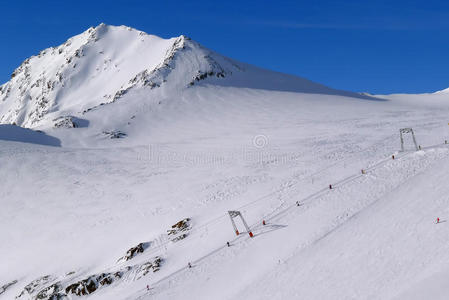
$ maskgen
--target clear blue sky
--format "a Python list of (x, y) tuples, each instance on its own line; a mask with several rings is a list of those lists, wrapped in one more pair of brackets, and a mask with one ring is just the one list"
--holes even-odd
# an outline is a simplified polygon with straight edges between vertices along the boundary
[(298, 75), (340, 89), (378, 93), (406, 92), (411, 93), (436, 91), (449, 87), (449, 0), (369, 1), (242, 1), (153, 1), (149, 0), (109, 1), (48, 1), (5, 1), (0, 1), (0, 83), (6, 82), (12, 72), (23, 60), (45, 48), (61, 44), (70, 37), (102, 22), (114, 25), (127, 25), (165, 38), (186, 34), (210, 49), (238, 60), (278, 71)]

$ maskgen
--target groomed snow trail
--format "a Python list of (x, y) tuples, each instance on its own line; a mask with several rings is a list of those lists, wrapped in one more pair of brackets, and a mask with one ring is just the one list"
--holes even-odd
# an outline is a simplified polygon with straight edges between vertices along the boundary
[[(446, 237), (449, 231), (446, 223), (434, 224), (437, 217), (446, 220), (449, 212), (448, 183), (447, 169), (449, 165), (447, 150), (436, 149), (423, 153), (419, 152), (413, 157), (404, 162), (407, 168), (400, 168), (401, 172), (395, 172), (391, 169), (393, 174), (402, 177), (393, 188), (394, 177), (383, 178), (384, 182), (391, 186), (382, 197), (374, 196), (376, 200), (355, 214), (343, 215), (347, 222), (334, 221), (340, 226), (334, 226), (308, 247), (300, 248), (272, 273), (263, 276), (241, 292), (237, 298), (252, 299), (251, 294), (257, 291), (261, 299), (289, 299), (293, 298), (308, 299), (391, 299), (433, 274), (448, 268), (449, 258), (448, 254), (449, 244)], [(426, 295), (434, 295), (441, 300), (449, 292), (448, 288), (441, 288), (436, 291), (427, 283), (427, 290), (419, 296), (397, 299), (428, 299)], [(353, 197), (357, 197), (360, 193), (353, 193)]]
[[(188, 290), (190, 295), (197, 299), (206, 299), (210, 294), (202, 289), (203, 283), (207, 282), (206, 286), (220, 286), (219, 280), (223, 272), (232, 272), (232, 266), (241, 264), (256, 265), (258, 270), (263, 269), (261, 279), (273, 275), (270, 267), (277, 258), (284, 265), (302, 255), (317, 244), (331, 236), (347, 223), (357, 218), (367, 210), (373, 209), (380, 200), (380, 202), (410, 181), (428, 171), (433, 166), (441, 160), (445, 161), (449, 155), (448, 147), (442, 146), (428, 148), (418, 152), (411, 152), (396, 156), (394, 161), (390, 157), (369, 168), (367, 174), (348, 177), (335, 184), (333, 190), (325, 189), (304, 199), (299, 199), (301, 206), (297, 207), (294, 203), (269, 218), (263, 218), (269, 223), (263, 227), (260, 222), (252, 228), (256, 238), (250, 239), (246, 235), (240, 236), (231, 242), (233, 246), (229, 248), (224, 245), (204, 256), (191, 261), (195, 267), (191, 269), (183, 268), (170, 275), (150, 284), (152, 288), (150, 293), (142, 289), (140, 296), (134, 295), (128, 299), (149, 299), (153, 297), (158, 299), (171, 298), (179, 294), (181, 290)], [(278, 287), (266, 293), (266, 299), (285, 299), (285, 293), (295, 297), (301, 295), (309, 300), (307, 293), (301, 294), (289, 294), (289, 288)], [(246, 293), (245, 279), (240, 272), (231, 279), (227, 279), (225, 284), (230, 284), (235, 288), (241, 286), (244, 298), (250, 298), (251, 293)], [(235, 292), (223, 293), (222, 298), (232, 298), (236, 296)], [(287, 239), (289, 244), (295, 244), (295, 249), (278, 246), (287, 244), (282, 239)], [(348, 294), (333, 299), (345, 299), (353, 297)], [(270, 257), (270, 253), (278, 253), (278, 256)], [(215, 274), (217, 278), (212, 279), (209, 274)], [(266, 264), (265, 268), (261, 268), (259, 264)], [(260, 291), (252, 293), (260, 296)], [(260, 281), (252, 278), (252, 282)], [(273, 282), (281, 283), (273, 278)], [(272, 291), (279, 291), (278, 295)], [(214, 280), (213, 284), (208, 282)]]

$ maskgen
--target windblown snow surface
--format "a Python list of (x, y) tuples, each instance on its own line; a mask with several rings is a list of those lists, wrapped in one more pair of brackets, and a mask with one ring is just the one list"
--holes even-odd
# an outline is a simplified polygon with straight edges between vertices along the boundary
[[(1, 86), (0, 99), (0, 247), (0, 299), (449, 299), (449, 144), (449, 97), (446, 91), (432, 94), (372, 96), (334, 90), (308, 80), (261, 69), (226, 58), (183, 36), (165, 40), (128, 28), (101, 24), (57, 47), (48, 49), (31, 58), (15, 71), (12, 80)], [(251, 238), (237, 219), (241, 235), (235, 236), (227, 210), (240, 210), (255, 236)], [(405, 151), (400, 152), (399, 129), (412, 126), (421, 149), (417, 152), (409, 135), (405, 136)], [(171, 234), (172, 225), (187, 218), (186, 222)], [(140, 250), (128, 256), (126, 251), (140, 244)]]

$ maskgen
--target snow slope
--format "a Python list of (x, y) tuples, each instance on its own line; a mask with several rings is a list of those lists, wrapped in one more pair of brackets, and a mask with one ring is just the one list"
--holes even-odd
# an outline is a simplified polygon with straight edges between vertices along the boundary
[[(184, 37), (164, 40), (122, 27), (101, 25), (72, 39), (63, 56), (84, 48), (76, 67), (64, 65), (63, 83), (43, 92), (48, 102), (42, 110), (35, 100), (19, 100), (21, 91), (37, 100), (44, 95), (33, 86), (34, 74), (28, 85), (24, 69), (1, 89), (11, 90), (0, 104), (3, 121), (42, 130), (61, 141), (60, 147), (0, 139), (0, 258), (0, 299), (48, 299), (53, 292), (74, 299), (407, 299), (444, 298), (449, 291), (439, 277), (449, 273), (447, 235), (449, 146), (443, 143), (449, 136), (447, 97), (438, 94), (420, 95), (365, 96), (333, 90), (303, 79), (262, 70), (223, 57)], [(56, 49), (30, 59), (31, 74), (45, 73), (51, 79), (64, 60)], [(251, 240), (246, 233), (235, 236), (226, 212), (237, 209), (242, 212), (255, 234)], [(399, 153), (398, 128), (413, 127), (422, 150), (416, 152), (406, 137), (407, 152)], [(183, 218), (192, 219), (185, 238), (175, 242), (166, 231)], [(102, 284), (89, 295), (76, 296), (67, 289), (85, 279)], [(94, 78), (101, 49), (112, 59), (111, 65)], [(145, 251), (129, 260), (121, 259), (127, 250), (143, 242)], [(126, 137), (111, 139), (103, 131), (127, 133)], [(141, 50), (141, 63), (130, 62), (137, 48)], [(120, 72), (111, 66), (123, 56)], [(3, 124), (10, 130), (31, 130)], [(46, 68), (37, 67), (41, 58)], [(438, 216), (444, 222), (434, 224)]]
[(28, 143), (39, 144), (53, 146), (60, 146), (60, 140), (51, 136), (46, 135), (45, 133), (24, 128), (17, 126), (4, 124), (0, 124), (0, 140), (13, 141)]

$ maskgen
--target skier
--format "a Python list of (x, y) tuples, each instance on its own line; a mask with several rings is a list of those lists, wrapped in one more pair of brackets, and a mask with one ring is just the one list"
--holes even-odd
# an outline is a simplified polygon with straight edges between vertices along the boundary
[(230, 244), (231, 243), (227, 242), (227, 247), (230, 247)]
[(264, 219), (262, 223), (264, 225), (266, 225), (266, 223)]
[(191, 268), (192, 266), (190, 262), (188, 264), (188, 268)]
[(440, 218), (438, 217), (436, 221), (437, 225), (440, 221)]
[(147, 291), (151, 290), (150, 289), (148, 284), (147, 287)]

